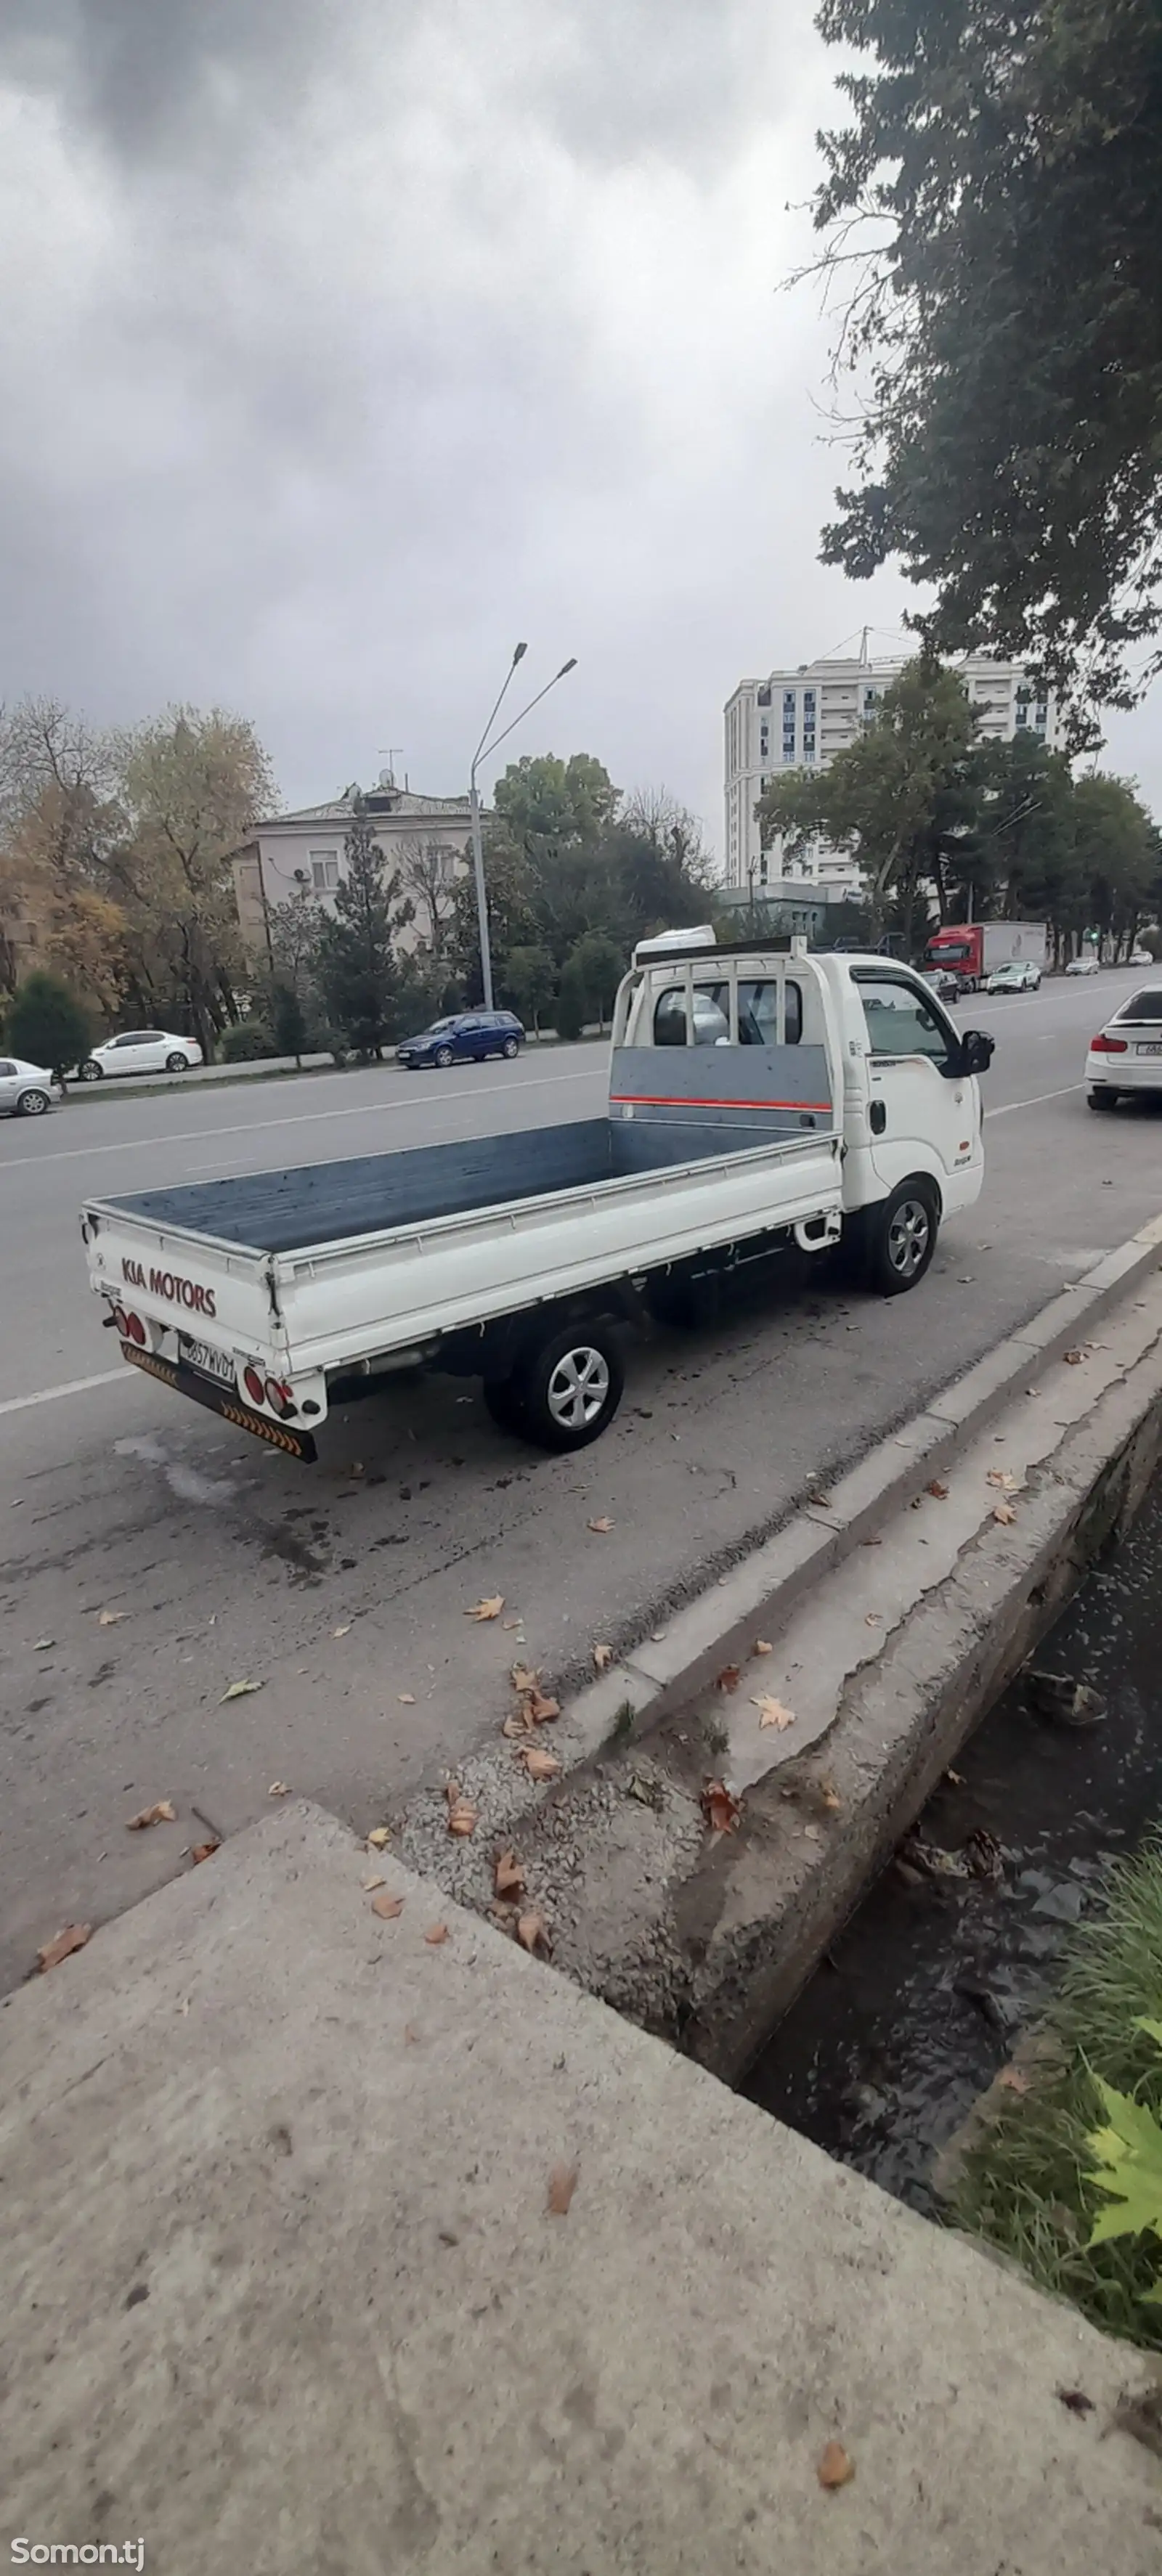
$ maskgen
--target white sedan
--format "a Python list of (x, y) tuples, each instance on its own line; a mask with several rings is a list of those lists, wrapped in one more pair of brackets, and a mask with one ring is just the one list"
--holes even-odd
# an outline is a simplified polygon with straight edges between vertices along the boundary
[(1086, 1061), (1089, 1106), (1096, 1111), (1112, 1111), (1121, 1097), (1132, 1092), (1162, 1093), (1162, 985), (1144, 986), (1123, 1003), (1110, 1021), (1091, 1041)]
[(994, 970), (986, 979), (985, 990), (987, 994), (1037, 990), (1041, 983), (1041, 971), (1031, 960), (1007, 962)]
[(49, 1111), (53, 1104), (54, 1077), (51, 1072), (26, 1061), (0, 1055), (0, 1113), (21, 1116), (39, 1116)]
[(1072, 959), (1066, 967), (1065, 971), (1068, 976), (1072, 977), (1096, 975), (1099, 970), (1099, 962), (1094, 952), (1087, 952)]
[(107, 1077), (135, 1074), (182, 1073), (203, 1063), (203, 1052), (198, 1042), (180, 1034), (153, 1029), (123, 1033), (96, 1047), (80, 1066), (80, 1078), (88, 1083)]

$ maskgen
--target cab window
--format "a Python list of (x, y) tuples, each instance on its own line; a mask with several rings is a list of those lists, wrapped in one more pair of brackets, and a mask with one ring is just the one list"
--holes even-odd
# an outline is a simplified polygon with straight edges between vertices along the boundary
[[(774, 980), (741, 979), (738, 986), (738, 1032), (740, 1045), (772, 1046), (777, 1043), (777, 986)], [(694, 1044), (711, 1045), (729, 1042), (729, 986), (725, 979), (695, 986), (693, 998)], [(654, 1043), (658, 1045), (686, 1045), (685, 987), (676, 985), (661, 994), (654, 1010)], [(800, 985), (788, 979), (785, 988), (785, 1044), (799, 1044), (802, 1026), (802, 998)]]
[(861, 997), (871, 1054), (891, 1058), (919, 1055), (929, 1058), (941, 1072), (952, 1073), (959, 1055), (959, 1039), (933, 1003), (925, 998), (915, 986), (887, 975), (857, 972), (854, 978)]

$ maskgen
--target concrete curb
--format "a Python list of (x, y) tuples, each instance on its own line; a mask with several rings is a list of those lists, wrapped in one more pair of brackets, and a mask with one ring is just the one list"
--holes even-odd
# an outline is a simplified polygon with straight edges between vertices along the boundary
[(565, 1755), (570, 1770), (588, 1761), (604, 1747), (628, 1708), (632, 1710), (637, 1734), (666, 1717), (711, 1683), (722, 1668), (744, 1657), (755, 1634), (775, 1636), (804, 1595), (941, 1471), (967, 1440), (986, 1429), (1035, 1370), (1056, 1360), (1162, 1260), (1162, 1213), (1048, 1304), (794, 1515), (736, 1568), (565, 1704)]

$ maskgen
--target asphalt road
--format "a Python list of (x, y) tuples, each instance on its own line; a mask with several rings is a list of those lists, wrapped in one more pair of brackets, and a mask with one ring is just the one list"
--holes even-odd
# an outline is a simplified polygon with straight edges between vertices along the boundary
[[(550, 1459), (504, 1439), (471, 1389), (438, 1378), (395, 1387), (330, 1422), (315, 1470), (273, 1455), (114, 1363), (87, 1285), (76, 1221), (81, 1196), (599, 1114), (605, 1091), (605, 1050), (588, 1046), (435, 1077), (379, 1070), (282, 1082), (266, 1091), (106, 1097), (40, 1123), (0, 1125), (0, 1707), (0, 1984), (11, 1984), (64, 1920), (100, 1921), (173, 1872), (186, 1845), (260, 1813), (276, 1778), (366, 1827), (438, 1762), (453, 1763), (502, 1713), (514, 1649), (565, 1683), (587, 1671), (595, 1641), (623, 1647), (735, 1559), (819, 1478), (851, 1459), (1162, 1206), (1162, 1114), (1145, 1104), (1100, 1122), (1086, 1111), (1081, 1076), (1086, 1039), (1138, 976), (1112, 975), (959, 1009), (961, 1021), (994, 1029), (999, 1046), (986, 1087), (989, 1178), (978, 1210), (949, 1226), (928, 1281), (909, 1299), (843, 1298), (791, 1270), (704, 1339), (660, 1335), (633, 1350), (623, 1413), (603, 1440), (575, 1459)], [(127, 1816), (168, 1795), (183, 1821), (127, 1836)], [(476, 1625), (463, 1614), (482, 1594), (502, 1592), (515, 1627)], [(258, 1694), (222, 1703), (231, 1682), (260, 1682)]]

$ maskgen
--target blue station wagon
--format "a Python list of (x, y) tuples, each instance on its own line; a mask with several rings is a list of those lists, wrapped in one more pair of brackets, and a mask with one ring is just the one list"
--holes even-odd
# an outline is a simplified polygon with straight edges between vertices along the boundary
[(514, 1059), (525, 1041), (525, 1029), (515, 1014), (505, 1010), (488, 1012), (479, 1009), (441, 1018), (420, 1034), (400, 1041), (396, 1049), (396, 1063), (409, 1068), (431, 1065), (444, 1068), (458, 1062), (483, 1060), (494, 1055)]

